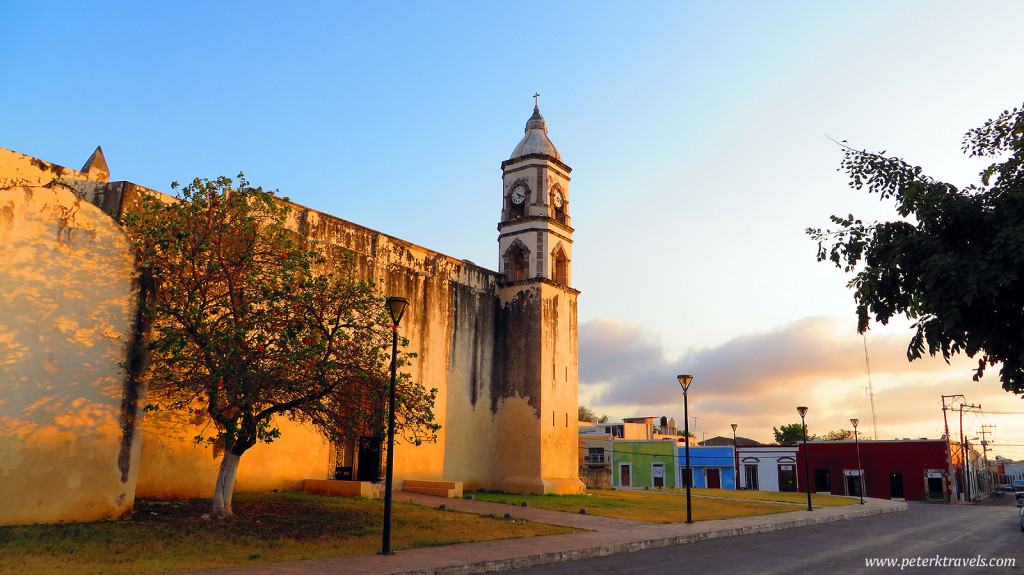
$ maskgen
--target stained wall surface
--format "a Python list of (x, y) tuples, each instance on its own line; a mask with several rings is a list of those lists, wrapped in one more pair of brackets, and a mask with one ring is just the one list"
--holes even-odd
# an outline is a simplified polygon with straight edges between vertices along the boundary
[[(137, 389), (129, 383), (121, 367), (135, 322), (135, 276), (126, 238), (113, 219), (62, 185), (47, 187), (17, 185), (0, 191), (0, 363), (0, 524), (92, 520), (114, 517), (130, 512), (133, 507), (139, 446)], [(22, 181), (32, 181), (32, 169), (12, 172)], [(37, 166), (36, 172), (48, 171), (46, 166)]]
[[(23, 257), (2, 262), (4, 274), (35, 276), (34, 265), (63, 266), (45, 285), (25, 284), (10, 292), (24, 298), (35, 288), (32, 301), (13, 300), (7, 293), (0, 321), (13, 325), (50, 312), (51, 300), (73, 299), (75, 327), (97, 322), (115, 327), (78, 328), (77, 337), (64, 336), (67, 358), (82, 356), (83, 369), (49, 372), (49, 348), (13, 339), (22, 327), (0, 333), (0, 368), (17, 371), (23, 390), (16, 396), (0, 395), (0, 481), (30, 468), (33, 480), (9, 485), (18, 493), (49, 492), (73, 485), (65, 496), (52, 497), (54, 511), (26, 510), (29, 521), (76, 520), (83, 518), (60, 507), (84, 491), (85, 476), (71, 470), (80, 464), (91, 470), (105, 465), (108, 450), (116, 445), (118, 470), (125, 469), (124, 447), (130, 446), (131, 463), (112, 501), (83, 504), (108, 516), (130, 509), (132, 497), (210, 497), (220, 458), (212, 449), (193, 444), (198, 424), (163, 414), (146, 413), (141, 436), (133, 421), (126, 433), (122, 396), (126, 386), (118, 371), (134, 312), (131, 306), (132, 272), (127, 242), (113, 221), (132, 206), (134, 195), (159, 193), (127, 182), (108, 182), (106, 164), (99, 149), (79, 172), (0, 148), (0, 187), (7, 198), (22, 197), (11, 186), (36, 186), (58, 180), (47, 189), (71, 208), (54, 208), (59, 202), (36, 196), (30, 209), (0, 203), (0, 227), (7, 226), (3, 241), (36, 242)], [(324, 250), (329, 259), (353, 255), (360, 277), (375, 279), (382, 295), (407, 297), (411, 302), (400, 329), (418, 358), (407, 368), (414, 381), (439, 390), (434, 412), (441, 428), (436, 441), (415, 446), (400, 437), (395, 456), (395, 485), (407, 479), (462, 481), (466, 488), (500, 488), (541, 493), (582, 491), (577, 464), (577, 350), (575, 290), (541, 279), (525, 285), (504, 286), (498, 273), (295, 204), (290, 226)], [(281, 440), (251, 448), (240, 460), (236, 491), (298, 490), (302, 480), (332, 478), (331, 448), (315, 430), (284, 420)], [(52, 221), (14, 233), (14, 220), (33, 210), (49, 213)], [(49, 394), (59, 394), (71, 411), (49, 410), (52, 422), (38, 414), (51, 399)], [(39, 446), (55, 437), (69, 440), (61, 452), (51, 454)], [(116, 322), (99, 312), (111, 308), (113, 300), (123, 303)], [(45, 248), (43, 239), (65, 236), (75, 242)], [(73, 229), (60, 223), (69, 209), (80, 215)], [(87, 213), (95, 231), (69, 232), (83, 227)], [(49, 337), (55, 340), (71, 324), (61, 323)], [(84, 258), (79, 254), (86, 242), (97, 254)], [(87, 385), (75, 379), (98, 369)], [(80, 390), (91, 385), (97, 394), (78, 397)], [(103, 485), (103, 471), (88, 474)], [(48, 467), (50, 456), (62, 462)], [(109, 263), (111, 270), (93, 269)], [(35, 463), (24, 463), (30, 452)], [(64, 250), (49, 255), (43, 249)]]

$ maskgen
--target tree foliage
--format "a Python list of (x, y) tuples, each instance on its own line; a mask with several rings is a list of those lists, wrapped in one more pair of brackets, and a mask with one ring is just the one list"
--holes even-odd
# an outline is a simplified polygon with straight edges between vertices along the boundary
[[(800, 422), (783, 425), (778, 428), (773, 427), (773, 431), (776, 443), (783, 445), (790, 445), (800, 443), (803, 439), (805, 428)], [(807, 440), (815, 439), (813, 435), (808, 435)]]
[(826, 441), (855, 440), (855, 434), (854, 430), (841, 428), (839, 429), (830, 431), (821, 436), (820, 439)]
[(846, 148), (841, 167), (850, 176), (850, 185), (894, 202), (900, 220), (866, 223), (851, 215), (830, 217), (838, 230), (807, 229), (807, 233), (818, 242), (818, 261), (829, 261), (852, 276), (848, 285), (854, 292), (859, 332), (867, 331), (871, 320), (885, 324), (896, 315), (911, 319), (915, 332), (908, 345), (908, 360), (939, 354), (947, 360), (960, 353), (979, 360), (974, 378), (977, 382), (987, 367), (1001, 363), (1000, 380), (1004, 390), (1024, 394), (1024, 160), (1024, 111), (1014, 108), (964, 135), (962, 150), (971, 157), (999, 157), (980, 173), (980, 184), (962, 188), (930, 178), (919, 168), (894, 157)]
[(583, 421), (590, 422), (597, 418), (596, 414), (592, 409), (588, 407), (583, 405), (578, 405), (578, 421), (582, 422)]
[[(224, 450), (213, 515), (229, 515), (234, 470), (224, 468), (260, 441), (269, 442), (280, 436), (280, 417), (311, 424), (333, 442), (366, 435), (383, 438), (390, 381), (391, 323), (372, 282), (358, 279), (351, 257), (331, 264), (287, 227), (289, 204), (258, 188), (252, 188), (241, 174), (236, 188), (232, 179), (196, 180), (181, 190), (179, 201), (169, 202), (145, 195), (123, 221), (144, 276), (152, 278), (154, 288), (143, 304), (144, 321), (151, 326), (148, 347), (152, 354), (146, 410), (169, 410), (188, 413), (200, 432), (194, 439)], [(426, 390), (403, 373), (397, 383), (397, 422), (404, 439), (414, 443), (432, 439), (437, 429), (432, 411), (436, 390)], [(407, 365), (411, 354), (400, 353), (397, 366)]]

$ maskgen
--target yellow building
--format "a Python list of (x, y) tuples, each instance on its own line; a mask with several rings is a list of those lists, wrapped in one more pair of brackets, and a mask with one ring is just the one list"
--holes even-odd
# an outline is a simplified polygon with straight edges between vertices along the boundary
[[(0, 524), (98, 519), (129, 513), (135, 496), (195, 497), (212, 495), (218, 461), (211, 450), (193, 445), (191, 424), (139, 412), (146, 390), (119, 370), (135, 335), (136, 279), (127, 241), (115, 222), (135, 194), (159, 193), (128, 182), (110, 182), (106, 162), (99, 148), (80, 172), (0, 148), (0, 286), (0, 374), (7, 383), (0, 401), (0, 491), (20, 503), (0, 508)], [(547, 125), (536, 106), (519, 143), (502, 166), (499, 268), (496, 272), (295, 204), (294, 228), (331, 254), (352, 253), (362, 274), (377, 281), (383, 295), (407, 297), (411, 302), (401, 328), (418, 357), (409, 370), (414, 380), (439, 389), (435, 413), (442, 427), (436, 443), (396, 446), (394, 472), (396, 486), (409, 479), (462, 482), (465, 487), (536, 493), (578, 493), (584, 489), (578, 478), (576, 415), (578, 378), (577, 294), (571, 283), (572, 235), (568, 167), (547, 135)], [(237, 477), (237, 491), (298, 490), (304, 479), (375, 479), (380, 458), (373, 438), (354, 438), (350, 445), (330, 445), (313, 430), (284, 421), (281, 440), (254, 447), (242, 457)]]

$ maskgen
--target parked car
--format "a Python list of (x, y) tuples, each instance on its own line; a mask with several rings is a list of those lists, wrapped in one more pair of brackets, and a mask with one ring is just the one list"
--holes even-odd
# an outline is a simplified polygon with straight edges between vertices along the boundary
[(1024, 502), (1018, 502), (1017, 506), (1018, 510), (1019, 520), (1021, 531), (1024, 532)]

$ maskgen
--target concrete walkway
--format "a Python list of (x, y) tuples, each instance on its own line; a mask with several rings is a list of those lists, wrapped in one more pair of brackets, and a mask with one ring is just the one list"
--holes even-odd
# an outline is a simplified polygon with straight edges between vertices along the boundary
[(484, 573), (674, 545), (709, 539), (757, 533), (878, 514), (907, 510), (907, 503), (877, 499), (865, 499), (865, 505), (820, 508), (778, 514), (709, 521), (698, 521), (694, 523), (656, 524), (506, 505), (474, 500), (442, 498), (408, 492), (395, 492), (395, 500), (413, 502), (434, 507), (444, 505), (449, 509), (472, 513), (502, 516), (509, 512), (515, 518), (588, 530), (580, 533), (460, 544), (398, 551), (392, 556), (358, 555), (221, 569), (203, 572), (212, 575), (297, 575), (320, 574), (369, 575), (403, 574), (432, 575)]

